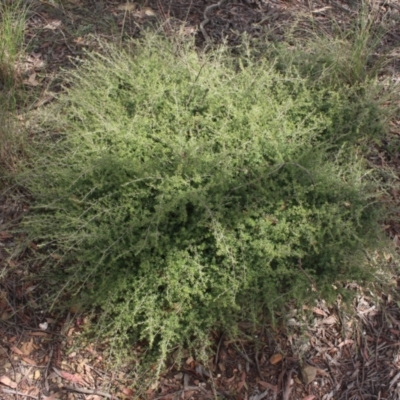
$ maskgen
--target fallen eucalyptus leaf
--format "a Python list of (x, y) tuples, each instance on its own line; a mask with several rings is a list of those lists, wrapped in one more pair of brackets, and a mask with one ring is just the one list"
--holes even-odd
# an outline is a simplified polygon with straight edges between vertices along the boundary
[(16, 383), (6, 376), (5, 375), (0, 377), (0, 382), (5, 385), (14, 389), (17, 387), (17, 383)]
[(277, 353), (275, 354), (270, 357), (270, 362), (273, 366), (274, 365), (282, 361), (283, 357), (280, 353)]
[(149, 7), (144, 7), (142, 11), (143, 11), (144, 15), (148, 16), (149, 17), (156, 17), (157, 15), (155, 11)]

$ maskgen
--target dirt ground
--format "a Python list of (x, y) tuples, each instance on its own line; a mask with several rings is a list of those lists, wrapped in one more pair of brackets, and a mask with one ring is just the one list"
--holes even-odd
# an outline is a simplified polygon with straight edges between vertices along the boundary
[[(394, 272), (392, 293), (381, 293), (378, 283), (374, 292), (364, 290), (353, 284), (354, 298), (353, 310), (343, 309), (339, 300), (334, 308), (329, 308), (322, 302), (304, 310), (291, 310), (285, 319), (286, 323), (276, 327), (267, 325), (255, 335), (248, 333), (248, 340), (235, 341), (215, 331), (215, 353), (208, 364), (200, 363), (188, 354), (180, 365), (170, 361), (165, 373), (144, 392), (139, 392), (135, 365), (114, 370), (104, 354), (108, 343), (82, 343), (80, 338), (85, 324), (85, 317), (73, 312), (62, 316), (40, 313), (38, 304), (45, 291), (44, 282), (32, 282), (29, 278), (36, 266), (31, 264), (29, 253), (37, 251), (33, 242), (29, 251), (16, 257), (10, 257), (17, 251), (19, 238), (10, 229), (28, 207), (23, 193), (14, 193), (0, 200), (0, 267), (11, 271), (0, 283), (0, 399), (84, 399), (88, 400), (111, 399), (242, 399), (323, 400), (366, 399), (389, 400), (400, 399), (400, 304), (399, 285)], [(26, 40), (29, 52), (19, 66), (26, 88), (37, 95), (32, 110), (42, 108), (53, 101), (62, 87), (63, 70), (75, 68), (85, 56), (87, 50), (100, 50), (103, 41), (116, 42), (138, 36), (143, 29), (159, 26), (169, 35), (180, 34), (194, 36), (197, 46), (202, 47), (225, 41), (232, 47), (239, 43), (243, 33), (260, 38), (265, 36), (278, 41), (283, 39), (285, 28), (295, 21), (312, 20), (321, 26), (329, 27), (333, 18), (342, 25), (351, 22), (356, 16), (357, 0), (219, 0), (150, 0), (139, 3), (116, 1), (84, 0), (63, 0), (58, 4), (51, 1), (31, 0), (27, 19)], [(377, 22), (385, 18), (392, 22), (381, 46), (381, 51), (397, 46), (397, 50), (392, 51), (385, 73), (395, 84), (400, 81), (400, 1), (370, 1), (369, 6), (375, 10)], [(388, 154), (384, 147), (371, 150), (371, 161), (378, 165), (400, 168), (400, 153), (395, 151)], [(384, 227), (395, 247), (400, 245), (400, 228), (394, 210), (392, 219)], [(389, 139), (399, 148), (400, 120), (392, 120)], [(395, 189), (387, 196), (395, 211), (399, 194)], [(395, 269), (396, 263), (388, 251), (385, 261)], [(244, 337), (249, 328), (243, 324)]]

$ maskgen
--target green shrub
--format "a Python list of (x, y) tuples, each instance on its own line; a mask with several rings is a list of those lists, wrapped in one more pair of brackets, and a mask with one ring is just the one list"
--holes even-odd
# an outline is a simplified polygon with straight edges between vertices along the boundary
[(365, 124), (371, 114), (360, 116), (360, 103), (350, 99), (346, 93), (309, 87), (293, 68), (284, 74), (276, 71), (273, 60), (254, 62), (249, 58), (238, 64), (222, 50), (207, 56), (197, 55), (190, 45), (179, 45), (153, 38), (134, 43), (135, 50), (130, 52), (111, 48), (106, 56), (95, 55), (72, 76), (67, 95), (61, 99), (51, 126), (54, 133), (46, 143), (46, 149), (27, 178), (35, 201), (24, 223), (31, 239), (39, 244), (46, 261), (43, 272), (56, 292), (64, 290), (72, 301), (90, 309), (99, 309), (98, 320), (103, 334), (113, 339), (114, 345), (125, 345), (135, 340), (144, 340), (164, 356), (174, 345), (194, 345), (206, 340), (211, 328), (233, 330), (243, 316), (255, 321), (260, 314), (276, 310), (291, 298), (300, 301), (333, 292), (332, 283), (352, 278), (363, 279), (369, 274), (362, 267), (362, 252), (377, 236), (377, 210), (373, 185), (353, 143), (368, 134)]

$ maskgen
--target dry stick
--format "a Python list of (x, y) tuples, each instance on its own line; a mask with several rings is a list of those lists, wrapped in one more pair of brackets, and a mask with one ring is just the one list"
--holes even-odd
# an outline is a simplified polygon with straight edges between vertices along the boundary
[(4, 388), (2, 390), (4, 393), (11, 394), (16, 396), (21, 395), (19, 396), (24, 396), (25, 399), (27, 397), (32, 398), (38, 400), (39, 398), (39, 397), (24, 393), (20, 392), (16, 391), (18, 390), (13, 390)]
[(248, 364), (254, 365), (255, 363), (248, 357), (246, 353), (245, 353), (240, 350), (239, 349), (237, 345), (235, 344), (236, 351), (248, 362), (250, 363)]
[(220, 349), (224, 335), (223, 333), (222, 333), (219, 340), (217, 348), (217, 350), (215, 358), (215, 365), (218, 366), (219, 356)]
[(283, 386), (282, 382), (284, 377), (285, 372), (285, 368), (284, 370), (283, 368), (278, 377), (277, 388), (278, 386), (278, 390), (280, 393), (282, 389), (283, 392)]
[(120, 45), (122, 45), (123, 35), (125, 27), (126, 18), (128, 13), (128, 11), (126, 8), (124, 14), (121, 28), (120, 41)]
[(309, 177), (312, 182), (314, 187), (315, 187), (315, 182), (311, 174), (306, 168), (299, 164), (295, 162), (288, 162), (285, 164), (296, 166), (301, 169), (305, 171)]
[[(190, 3), (190, 4), (187, 11), (184, 21), (186, 23), (188, 19), (189, 15), (190, 12), (193, 4), (193, 0), (191, 0)], [(170, 2), (170, 6), (171, 4), (171, 2), (172, 0)]]
[[(263, 380), (263, 376), (262, 376), (259, 364), (259, 358), (258, 360), (259, 355), (258, 346), (256, 341), (255, 346), (255, 359), (257, 371), (260, 378), (261, 379)], [(260, 337), (262, 338), (264, 335), (264, 325), (262, 328)]]
[(263, 399), (268, 395), (269, 389), (268, 389), (263, 392), (253, 397), (254, 400), (261, 400)]
[(72, 386), (70, 386), (66, 385), (68, 386), (63, 386), (61, 389), (68, 391), (80, 393), (85, 394), (89, 394), (101, 396), (112, 399), (113, 397), (111, 394), (104, 392), (96, 390), (97, 389), (93, 390), (80, 388), (76, 388)]
[(70, 51), (71, 53), (75, 55), (76, 54), (76, 50), (74, 50), (69, 46), (68, 41), (62, 29), (60, 28), (58, 28), (62, 35), (64, 39), (64, 42), (66, 46)]
[(288, 374), (286, 383), (284, 391), (283, 390), (282, 400), (290, 400), (291, 387), (290, 386), (291, 382), (292, 374), (294, 371), (293, 367), (289, 372)]
[(255, 353), (255, 359), (257, 371), (260, 378), (261, 379), (263, 380), (263, 376), (262, 376), (259, 364), (258, 356), (259, 352), (258, 354), (258, 348)]
[(48, 379), (49, 373), (50, 363), (51, 365), (54, 350), (52, 345), (50, 352), (50, 353), (48, 362), (43, 373), (43, 374), (45, 377), (44, 381), (46, 390), (49, 392), (49, 389), (50, 387)]
[(312, 279), (303, 268), (302, 265), (301, 259), (299, 259), (299, 265), (298, 265), (300, 269), (306, 276), (310, 282), (313, 288), (317, 289), (316, 285), (314, 281)]
[[(69, 45), (66, 37), (62, 29), (58, 27), (58, 29), (62, 35), (64, 39), (64, 42), (66, 46), (70, 51), (72, 54), (76, 54), (76, 51), (72, 49)], [(50, 21), (44, 17), (43, 16), (43, 15), (37, 12), (33, 12), (32, 11), (31, 16), (35, 15), (40, 16), (38, 17), (42, 19), (47, 23), (45, 24), (50, 24)], [(52, 4), (53, 6), (55, 5), (53, 4)], [(51, 3), (46, 3), (49, 4)], [(57, 6), (56, 8), (58, 8)]]
[[(178, 397), (183, 394), (186, 391), (201, 391), (206, 394), (208, 392), (203, 387), (199, 386), (187, 386), (186, 388), (178, 390), (178, 391), (168, 394), (168, 396), (176, 395), (175, 399), (176, 398), (180, 398)], [(162, 394), (164, 395), (155, 398), (154, 400), (160, 400), (165, 398), (166, 396), (166, 394)]]
[(171, 20), (170, 15), (170, 4), (169, 6), (168, 13), (165, 13), (160, 0), (157, 0), (157, 9), (162, 21), (161, 26), (165, 33), (167, 34), (166, 30), (165, 31), (164, 26), (168, 27), (166, 29), (169, 29), (169, 33), (171, 33), (172, 30), (170, 20)]
[(200, 25), (200, 29), (208, 45), (209, 44), (211, 43), (211, 39), (210, 37), (205, 30), (205, 25), (209, 23), (210, 20), (207, 15), (209, 11), (215, 8), (219, 7), (223, 6), (221, 5), (227, 0), (220, 0), (218, 3), (207, 6), (204, 12), (204, 19), (201, 23)]
[(191, 87), (189, 94), (188, 99), (186, 103), (186, 108), (190, 105), (192, 93), (195, 85), (201, 73), (204, 66), (205, 66), (205, 61), (201, 66), (197, 75)]
[(13, 363), (11, 358), (9, 354), (9, 351), (8, 351), (4, 353), (6, 354), (6, 356), (8, 359), (11, 365), (14, 375), (14, 381), (16, 381), (16, 371), (14, 365), (14, 363)]

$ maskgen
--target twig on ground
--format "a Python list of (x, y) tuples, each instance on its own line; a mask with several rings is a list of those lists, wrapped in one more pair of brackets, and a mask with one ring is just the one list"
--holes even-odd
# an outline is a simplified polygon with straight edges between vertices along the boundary
[(302, 264), (302, 260), (300, 259), (299, 258), (298, 263), (299, 269), (304, 273), (310, 282), (312, 286), (312, 289), (317, 290), (316, 285), (316, 283), (314, 281), (304, 269), (303, 270)]
[(203, 16), (204, 14), (204, 20), (202, 21), (200, 25), (200, 29), (208, 45), (209, 44), (211, 43), (211, 39), (209, 35), (207, 33), (205, 29), (205, 25), (209, 23), (210, 19), (209, 19), (207, 14), (213, 9), (216, 8), (223, 6), (221, 5), (227, 0), (220, 0), (218, 3), (210, 5), (206, 7)]
[(53, 347), (51, 347), (48, 361), (43, 372), (44, 377), (45, 377), (44, 381), (46, 390), (49, 391), (49, 387), (50, 387), (48, 380), (49, 371), (50, 365), (52, 361), (53, 353)]
[(263, 380), (263, 375), (262, 377), (261, 372), (259, 365), (258, 354), (258, 348), (255, 353), (255, 361), (258, 374), (261, 380), (262, 378)]
[(284, 390), (282, 396), (282, 400), (290, 400), (291, 386), (292, 375), (294, 371), (293, 367), (289, 372), (287, 376), (287, 378)]
[(40, 397), (28, 394), (21, 392), (16, 391), (18, 390), (14, 390), (3, 388), (2, 389), (2, 390), (4, 393), (13, 395), (18, 396), (23, 396), (23, 398), (29, 398), (36, 399), (38, 400), (39, 398)]
[(216, 353), (215, 358), (215, 364), (217, 367), (219, 359), (219, 355), (220, 349), (224, 335), (223, 333), (222, 333), (219, 340)]
[(92, 389), (77, 388), (72, 386), (64, 385), (61, 389), (63, 390), (85, 394), (101, 396), (112, 399), (113, 397), (111, 394), (104, 392), (96, 390), (98, 389), (90, 390)]
[(248, 364), (255, 365), (255, 364), (244, 352), (240, 351), (237, 345), (235, 344), (236, 351), (248, 362), (250, 363)]

